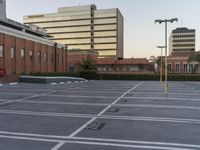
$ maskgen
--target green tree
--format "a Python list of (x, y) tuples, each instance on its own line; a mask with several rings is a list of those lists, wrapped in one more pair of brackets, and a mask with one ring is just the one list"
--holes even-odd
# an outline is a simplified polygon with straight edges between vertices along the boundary
[(80, 64), (81, 71), (82, 70), (97, 70), (96, 61), (93, 59), (89, 57), (88, 56), (85, 60), (84, 58)]
[(193, 61), (200, 62), (200, 54), (195, 55), (191, 56), (188, 58), (188, 61), (189, 63)]
[[(191, 56), (188, 58), (188, 64), (190, 64), (192, 62), (196, 62), (200, 63), (200, 55), (198, 52), (198, 54)], [(192, 73), (196, 73), (198, 71), (198, 67), (196, 64), (194, 67), (193, 65), (192, 72)]]

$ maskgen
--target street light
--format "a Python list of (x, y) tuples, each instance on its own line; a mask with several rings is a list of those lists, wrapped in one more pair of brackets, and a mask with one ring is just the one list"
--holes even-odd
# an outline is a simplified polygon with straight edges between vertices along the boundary
[(167, 25), (168, 21), (170, 23), (176, 22), (179, 20), (177, 18), (174, 18), (170, 19), (165, 19), (163, 20), (159, 19), (155, 20), (155, 23), (160, 23), (158, 24), (165, 23), (165, 93), (167, 96), (168, 92), (168, 88), (167, 75)]
[(160, 69), (160, 82), (162, 85), (162, 77), (163, 69), (162, 71), (163, 67), (163, 63), (162, 65), (163, 60), (162, 62), (163, 57), (162, 59), (163, 55), (163, 48), (165, 48), (165, 46), (157, 46), (157, 48), (161, 49), (161, 56)]

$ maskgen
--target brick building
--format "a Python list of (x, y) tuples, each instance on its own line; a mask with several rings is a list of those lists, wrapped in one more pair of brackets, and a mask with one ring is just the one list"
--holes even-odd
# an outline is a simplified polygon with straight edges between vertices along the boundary
[(58, 44), (49, 40), (43, 37), (46, 35), (42, 32), (32, 30), (23, 25), (8, 19), (4, 20), (0, 20), (0, 68), (6, 68), (6, 75), (15, 74), (25, 74), (43, 72), (62, 72), (66, 71), (66, 49), (64, 45)]
[(175, 52), (170, 56), (168, 56), (168, 69), (169, 73), (183, 74), (188, 73), (200, 73), (200, 66), (199, 62), (191, 61), (193, 62), (188, 62), (188, 58), (189, 60), (190, 56), (193, 56), (199, 54), (199, 52)]
[(67, 68), (68, 72), (75, 72), (80, 71), (80, 63), (82, 63), (82, 60), (85, 59), (90, 58), (96, 61), (98, 56), (97, 53), (82, 52), (82, 54), (79, 50), (79, 52), (71, 52), (69, 51), (67, 55)]
[(69, 54), (68, 52), (68, 56), (67, 60), (68, 60), (67, 64), (68, 72), (75, 72), (80, 71), (80, 64), (84, 58), (85, 59), (90, 58), (96, 61), (97, 70), (102, 73), (117, 73), (134, 74), (138, 73), (139, 74), (153, 73), (153, 71), (150, 66), (150, 64), (146, 58), (136, 58), (124, 59), (120, 60), (113, 58), (98, 58), (98, 54), (96, 53), (82, 53), (78, 52), (78, 53), (73, 52), (75, 53), (70, 52)]
[(150, 68), (150, 64), (148, 60), (145, 58), (131, 58), (119, 60), (110, 58), (100, 58), (98, 59), (97, 60), (97, 67), (99, 72), (106, 73), (113, 73), (122, 74), (120, 73), (127, 74), (144, 74), (153, 73), (153, 72)]

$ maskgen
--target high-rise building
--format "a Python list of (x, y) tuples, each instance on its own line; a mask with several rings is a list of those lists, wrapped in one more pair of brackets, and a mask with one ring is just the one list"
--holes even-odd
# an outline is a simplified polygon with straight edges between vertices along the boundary
[(4, 0), (0, 0), (0, 19), (3, 20), (1, 19), (5, 20), (6, 18), (6, 1)]
[(99, 57), (112, 57), (123, 58), (123, 17), (119, 10), (120, 9), (107, 9), (97, 10), (95, 5), (85, 5), (87, 6), (82, 6), (68, 7), (58, 8), (57, 13), (45, 14), (34, 15), (24, 16), (24, 23), (27, 25), (35, 25), (44, 28), (52, 37), (51, 39), (57, 42), (68, 45), (68, 50), (95, 51), (99, 53)]
[(194, 52), (195, 50), (195, 29), (179, 28), (174, 29), (176, 30), (172, 30), (169, 41), (169, 50), (170, 54), (174, 53), (175, 52)]

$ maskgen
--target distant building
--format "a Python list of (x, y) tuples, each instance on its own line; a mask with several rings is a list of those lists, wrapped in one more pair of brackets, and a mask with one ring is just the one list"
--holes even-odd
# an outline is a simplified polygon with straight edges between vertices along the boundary
[(5, 20), (6, 18), (6, 0), (0, 0), (0, 20), (3, 20), (1, 19)]
[(175, 56), (168, 56), (168, 73), (181, 74), (187, 74), (196, 73), (200, 73), (200, 63), (195, 61), (189, 62), (188, 61), (188, 60), (190, 56), (190, 55), (181, 56), (177, 55), (173, 55)]
[(174, 29), (176, 30), (172, 30), (169, 41), (169, 51), (171, 56), (172, 54), (172, 53), (176, 52), (181, 53), (194, 52), (195, 50), (195, 29), (179, 28)]
[(89, 5), (85, 6), (81, 6), (69, 7), (58, 8), (58, 13), (44, 14), (24, 16), (24, 22), (27, 26), (33, 24), (41, 27), (45, 29), (52, 37), (51, 39), (59, 43), (64, 44), (68, 46), (68, 50), (73, 50), (92, 51), (96, 51), (99, 53), (99, 57), (108, 57), (123, 58), (123, 46), (124, 48), (123, 41), (124, 36), (123, 29), (123, 17), (119, 10), (120, 9), (105, 9), (97, 10), (95, 5)]
[(95, 61), (97, 60), (98, 56), (98, 54), (96, 53), (87, 52), (83, 52), (69, 51), (67, 55), (67, 71), (70, 72), (76, 72), (80, 71), (80, 65), (84, 59), (85, 59), (89, 58), (94, 60)]
[(120, 74), (149, 74), (153, 73), (153, 70), (151, 69), (149, 61), (145, 58), (131, 58), (120, 60), (118, 60), (110, 58), (101, 58), (97, 59), (97, 68), (99, 72), (103, 73)]

